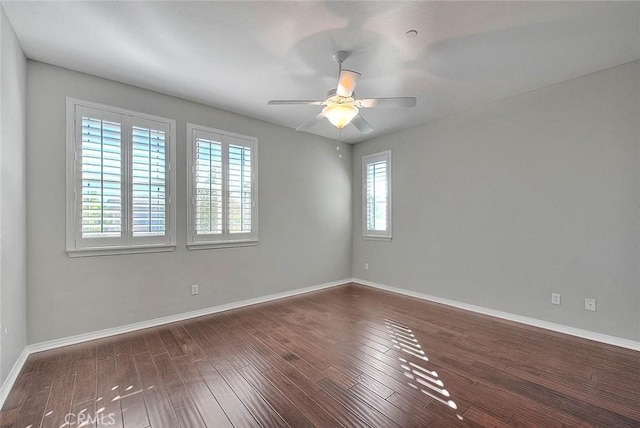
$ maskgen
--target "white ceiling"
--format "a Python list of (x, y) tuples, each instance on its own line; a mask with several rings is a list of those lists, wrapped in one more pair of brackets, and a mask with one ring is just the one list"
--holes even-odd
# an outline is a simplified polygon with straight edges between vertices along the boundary
[[(335, 50), (352, 51), (344, 66), (362, 73), (356, 92), (358, 97), (416, 96), (418, 100), (416, 109), (366, 109), (362, 115), (377, 129), (371, 134), (361, 136), (352, 125), (343, 130), (343, 140), (353, 143), (475, 107), (496, 100), (631, 61), (640, 59), (640, 2), (308, 2), (3, 2), (4, 7), (28, 58), (166, 93), (293, 128), (313, 117), (322, 109), (317, 106), (266, 106), (268, 100), (285, 98), (320, 99), (336, 84), (337, 67), (331, 56)], [(334, 139), (339, 132), (324, 120), (308, 131)], [(407, 38), (404, 33), (414, 28), (418, 37)]]

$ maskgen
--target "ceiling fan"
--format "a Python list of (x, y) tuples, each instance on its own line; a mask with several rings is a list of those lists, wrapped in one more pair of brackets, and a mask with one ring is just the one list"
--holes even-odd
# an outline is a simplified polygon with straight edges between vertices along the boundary
[(361, 133), (369, 133), (375, 129), (360, 115), (359, 110), (364, 108), (381, 107), (416, 107), (416, 97), (370, 98), (356, 99), (354, 91), (361, 74), (353, 70), (342, 69), (342, 64), (349, 55), (347, 51), (338, 51), (332, 56), (338, 65), (339, 73), (337, 88), (328, 91), (326, 99), (322, 100), (270, 100), (267, 105), (321, 105), (326, 107), (316, 117), (301, 125), (295, 130), (304, 131), (326, 117), (336, 128), (341, 129), (351, 122)]

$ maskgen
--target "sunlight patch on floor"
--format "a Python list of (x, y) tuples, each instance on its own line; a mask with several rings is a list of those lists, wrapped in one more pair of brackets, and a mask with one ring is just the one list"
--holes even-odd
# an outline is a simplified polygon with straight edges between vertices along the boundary
[[(444, 388), (444, 383), (438, 376), (437, 372), (429, 369), (420, 364), (417, 364), (399, 356), (400, 366), (403, 370), (409, 386), (420, 391), (424, 394), (454, 410), (458, 409), (457, 404), (451, 398), (451, 394), (448, 390)], [(410, 327), (398, 322), (387, 319), (383, 320), (393, 343), (393, 347), (411, 356), (421, 360), (425, 363), (429, 362), (429, 358), (416, 338)], [(457, 418), (461, 420), (464, 418), (457, 412)]]

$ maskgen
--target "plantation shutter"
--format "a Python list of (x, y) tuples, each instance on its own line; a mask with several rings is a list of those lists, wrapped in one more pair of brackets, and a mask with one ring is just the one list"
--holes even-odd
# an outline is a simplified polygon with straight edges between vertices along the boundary
[(125, 247), (143, 245), (167, 244), (172, 240), (169, 231), (169, 215), (170, 205), (168, 140), (169, 124), (149, 119), (136, 117), (118, 112), (76, 105), (74, 119), (75, 137), (72, 155), (74, 160), (73, 219), (74, 232), (73, 249), (87, 249)]
[(205, 249), (207, 245), (219, 246), (238, 245), (257, 241), (256, 212), (255, 202), (257, 197), (256, 176), (256, 143), (254, 139), (209, 128), (188, 124), (188, 135), (191, 140), (188, 156), (191, 168), (190, 194), (191, 198), (188, 243)]
[(228, 148), (228, 202), (229, 234), (251, 233), (252, 229), (252, 181), (253, 176), (252, 171), (252, 142), (231, 137), (230, 136)]
[(223, 136), (210, 133), (206, 135), (198, 134), (195, 141), (195, 163), (194, 167), (195, 193), (195, 234), (200, 235), (221, 235), (223, 231), (223, 171), (222, 148)]
[(363, 189), (364, 233), (365, 235), (391, 238), (391, 217), (390, 212), (391, 208), (390, 185), (390, 152), (383, 153), (367, 156), (363, 158)]
[(126, 228), (125, 211), (123, 201), (123, 183), (124, 155), (122, 122), (119, 116), (87, 108), (78, 108), (75, 121), (80, 125), (76, 129), (80, 133), (75, 151), (76, 169), (79, 173), (75, 195), (77, 216), (76, 241), (83, 242), (88, 246), (97, 245), (117, 245), (124, 239)]
[(144, 239), (154, 237), (164, 237), (167, 232), (167, 180), (168, 176), (167, 153), (167, 125), (146, 120), (135, 119), (131, 127), (131, 209), (132, 235), (135, 240), (140, 241), (153, 242), (153, 239)]
[(368, 163), (367, 168), (367, 229), (371, 231), (385, 231), (387, 227), (387, 163), (385, 159), (377, 162)]

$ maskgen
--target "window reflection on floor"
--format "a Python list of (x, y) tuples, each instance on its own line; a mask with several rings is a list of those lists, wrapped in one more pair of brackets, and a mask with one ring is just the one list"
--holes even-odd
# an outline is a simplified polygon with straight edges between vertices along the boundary
[[(417, 364), (405, 358), (399, 357), (400, 366), (403, 370), (409, 386), (420, 391), (435, 400), (454, 410), (458, 409), (457, 404), (453, 400), (449, 391), (444, 387), (444, 383), (439, 377), (437, 372), (429, 369), (428, 367), (429, 358), (416, 338), (409, 326), (403, 324), (396, 321), (385, 319), (384, 321), (390, 336), (393, 347), (404, 353), (421, 361)], [(464, 419), (460, 414), (456, 412), (457, 417), (461, 420)]]

